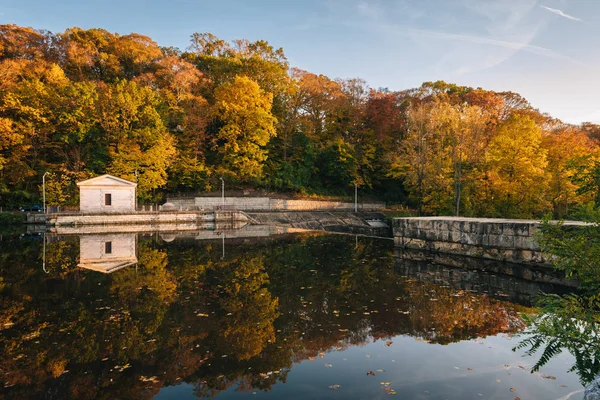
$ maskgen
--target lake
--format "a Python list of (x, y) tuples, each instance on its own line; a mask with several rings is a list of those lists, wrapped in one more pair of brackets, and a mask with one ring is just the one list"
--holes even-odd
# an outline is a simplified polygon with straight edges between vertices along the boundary
[(583, 390), (576, 374), (567, 372), (575, 360), (567, 353), (555, 358), (539, 372), (529, 373), (536, 359), (512, 350), (521, 339), (514, 336), (525, 327), (521, 314), (530, 313), (538, 291), (569, 291), (551, 277), (532, 281), (519, 269), (471, 260), (452, 259), (453, 268), (423, 254), (399, 252), (390, 239), (323, 233), (280, 234), (259, 238), (227, 238), (203, 240), (202, 231), (180, 234), (134, 233), (75, 235), (13, 234), (0, 237), (0, 399), (188, 399), (210, 397), (221, 399), (262, 398), (281, 399), (382, 399), (391, 396), (404, 399), (581, 399)]

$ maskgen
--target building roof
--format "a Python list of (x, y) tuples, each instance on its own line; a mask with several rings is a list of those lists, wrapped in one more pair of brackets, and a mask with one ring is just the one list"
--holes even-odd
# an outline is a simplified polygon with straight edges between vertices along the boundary
[(96, 177), (83, 181), (77, 183), (77, 186), (122, 186), (127, 186), (136, 187), (137, 183), (113, 176), (108, 174), (105, 174), (100, 176)]
[(89, 260), (79, 263), (78, 266), (86, 269), (104, 273), (108, 274), (135, 264), (138, 262), (137, 258), (126, 258), (128, 259), (104, 260)]

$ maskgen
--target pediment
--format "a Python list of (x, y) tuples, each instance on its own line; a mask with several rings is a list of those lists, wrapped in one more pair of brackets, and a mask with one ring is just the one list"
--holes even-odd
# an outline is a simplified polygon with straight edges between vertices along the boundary
[(136, 187), (137, 183), (133, 182), (120, 178), (107, 174), (100, 176), (83, 181), (77, 183), (78, 186), (82, 186), (86, 187), (91, 186), (111, 186)]

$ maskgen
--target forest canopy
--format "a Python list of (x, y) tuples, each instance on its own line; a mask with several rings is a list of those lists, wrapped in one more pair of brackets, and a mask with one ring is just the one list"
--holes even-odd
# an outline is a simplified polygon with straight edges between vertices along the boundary
[(11, 25), (0, 25), (0, 205), (10, 208), (39, 198), (41, 177), (48, 171), (47, 204), (59, 206), (77, 205), (78, 197), (75, 182), (106, 172), (138, 182), (140, 202), (159, 201), (167, 193), (210, 191), (218, 186), (220, 177), (226, 178), (229, 188), (261, 188), (273, 191), (306, 194), (347, 195), (357, 183), (362, 192), (395, 204), (405, 204), (423, 214), (529, 218), (551, 212), (557, 217), (566, 216), (575, 205), (600, 200), (600, 169), (598, 145), (600, 126), (590, 123), (570, 125), (537, 110), (519, 94), (467, 87), (441, 81), (423, 83), (420, 87), (399, 91), (370, 88), (361, 78), (337, 79), (290, 67), (282, 48), (276, 49), (265, 41), (235, 40), (229, 43), (209, 33), (193, 33), (187, 50), (160, 46), (149, 37), (134, 33), (122, 35), (101, 29), (70, 28), (61, 33)]

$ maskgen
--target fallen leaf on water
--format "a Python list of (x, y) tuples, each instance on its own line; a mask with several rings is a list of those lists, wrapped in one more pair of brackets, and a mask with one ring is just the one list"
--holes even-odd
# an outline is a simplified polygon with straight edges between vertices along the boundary
[(370, 370), (366, 373), (368, 374), (366, 375), (375, 376), (375, 373), (371, 370)]
[(197, 316), (202, 317), (206, 317), (210, 316), (208, 314), (200, 313), (198, 314), (197, 315)]
[(499, 383), (502, 381), (500, 379), (496, 379), (496, 382)]
[(316, 357), (309, 357), (307, 358), (311, 361), (315, 361), (316, 359)]
[(393, 341), (389, 340), (391, 341), (386, 341), (385, 344), (387, 346), (391, 346), (393, 343)]
[(563, 385), (558, 386), (561, 388), (567, 388), (567, 386)]
[(380, 372), (381, 373), (385, 371), (382, 369), (377, 369), (376, 372)]
[(336, 389), (340, 388), (340, 385), (338, 384), (334, 385), (330, 385), (329, 388), (330, 389), (336, 390)]
[(510, 388), (511, 393), (512, 392), (513, 392), (517, 391), (513, 388)]
[(470, 368), (467, 368), (468, 371), (472, 371), (474, 369)]
[(543, 375), (541, 376), (545, 379), (554, 380), (556, 380), (556, 377), (555, 376), (551, 376)]

